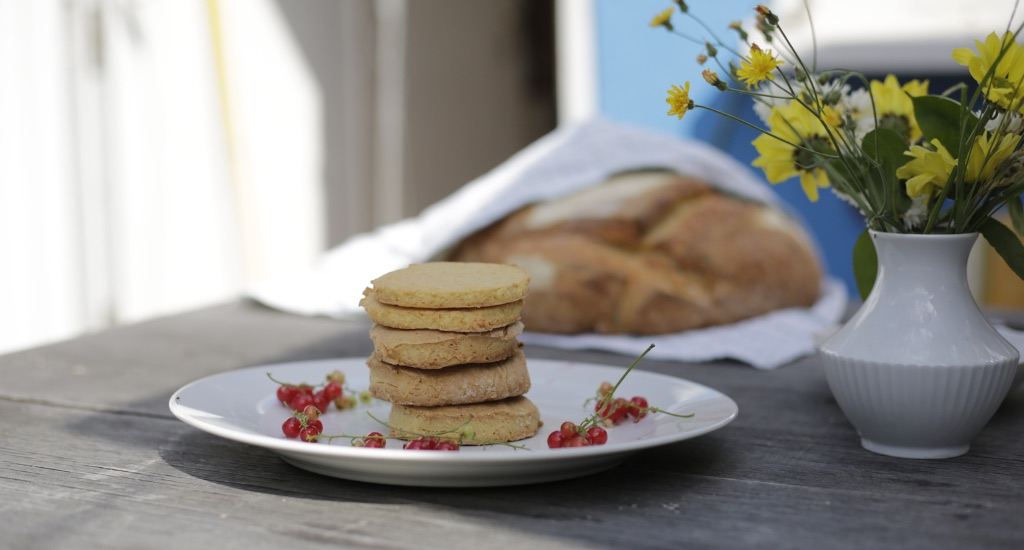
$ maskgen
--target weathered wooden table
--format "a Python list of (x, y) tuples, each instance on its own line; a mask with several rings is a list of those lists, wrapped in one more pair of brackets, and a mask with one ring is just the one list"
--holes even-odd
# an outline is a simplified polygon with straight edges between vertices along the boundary
[[(559, 483), (496, 489), (421, 489), (371, 485), (317, 476), (287, 465), (270, 452), (209, 436), (174, 419), (167, 410), (168, 395), (184, 383), (208, 374), (260, 363), (369, 354), (366, 324), (296, 317), (240, 302), (130, 326), (0, 358), (0, 548), (145, 548), (468, 547), (734, 547), (744, 545), (768, 547), (1024, 547), (1024, 391), (1010, 397), (966, 457), (941, 461), (897, 460), (864, 452), (828, 391), (821, 369), (813, 358), (770, 372), (725, 362), (701, 365), (646, 362), (643, 368), (688, 378), (724, 391), (739, 403), (740, 417), (727, 428), (700, 438), (643, 453), (607, 473)], [(528, 347), (527, 356), (577, 359), (623, 366), (625, 359), (598, 353), (570, 353)]]

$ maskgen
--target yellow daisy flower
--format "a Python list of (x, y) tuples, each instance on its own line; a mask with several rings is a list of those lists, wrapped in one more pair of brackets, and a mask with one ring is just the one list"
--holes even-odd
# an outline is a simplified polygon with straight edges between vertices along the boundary
[(1024, 47), (1013, 40), (1013, 33), (1006, 32), (1001, 39), (995, 32), (988, 34), (984, 42), (975, 40), (976, 53), (968, 48), (957, 48), (953, 50), (952, 57), (958, 64), (967, 66), (971, 75), (979, 84), (995, 63), (1004, 45), (1007, 49), (990, 77), (990, 82), (985, 84), (985, 92), (988, 100), (998, 105), (1004, 109), (1024, 112)]
[(921, 138), (922, 132), (915, 118), (913, 102), (910, 98), (927, 94), (929, 81), (912, 80), (901, 87), (895, 76), (891, 74), (882, 81), (873, 80), (870, 84), (870, 90), (874, 101), (879, 127), (891, 129), (908, 139), (909, 143), (915, 143)]
[(690, 87), (690, 82), (686, 82), (682, 88), (674, 84), (668, 91), (666, 102), (671, 106), (667, 114), (682, 119), (686, 112), (694, 108), (694, 101), (689, 97)]
[(674, 12), (674, 7), (670, 6), (653, 17), (650, 22), (650, 27), (655, 28), (663, 25), (668, 31), (673, 29), (670, 19)]
[[(950, 175), (955, 168), (958, 159), (954, 158), (938, 139), (934, 139), (930, 142), (934, 150), (918, 145), (912, 146), (905, 154), (913, 159), (897, 169), (896, 176), (907, 181), (907, 194), (912, 198), (931, 195), (945, 187)], [(965, 181), (971, 183), (988, 182), (995, 176), (998, 169), (1014, 152), (1021, 139), (1019, 134), (1007, 134), (996, 140), (992, 134), (986, 132), (979, 135), (972, 145), (971, 154), (967, 162)]]
[(969, 182), (987, 182), (994, 177), (999, 167), (1012, 155), (1021, 139), (1019, 134), (1004, 134), (997, 142), (989, 132), (984, 132), (978, 136), (972, 144), (971, 153), (967, 163), (965, 180)]
[(842, 122), (842, 118), (839, 112), (834, 108), (830, 106), (825, 106), (821, 114), (826, 123), (830, 127), (837, 128), (841, 126)]
[(741, 65), (736, 74), (748, 87), (752, 87), (764, 81), (774, 79), (773, 71), (782, 65), (782, 61), (774, 56), (771, 50), (763, 50), (755, 44), (752, 44), (749, 57), (741, 61)]
[[(752, 164), (763, 169), (769, 182), (776, 184), (798, 175), (805, 194), (811, 202), (817, 202), (819, 196), (818, 189), (829, 187), (829, 181), (824, 169), (819, 166), (817, 157), (808, 150), (795, 147), (790, 143), (797, 144), (804, 148), (830, 154), (835, 153), (824, 124), (813, 114), (797, 102), (793, 101), (787, 105), (773, 107), (767, 123), (771, 132), (789, 142), (789, 144), (764, 133), (754, 140), (753, 144), (759, 155)], [(826, 115), (826, 120), (833, 118)]]
[(914, 198), (928, 196), (944, 187), (956, 165), (956, 161), (938, 139), (932, 139), (930, 143), (934, 148), (934, 150), (918, 145), (913, 145), (905, 154), (913, 159), (897, 169), (896, 177), (907, 180), (907, 193), (909, 197)]

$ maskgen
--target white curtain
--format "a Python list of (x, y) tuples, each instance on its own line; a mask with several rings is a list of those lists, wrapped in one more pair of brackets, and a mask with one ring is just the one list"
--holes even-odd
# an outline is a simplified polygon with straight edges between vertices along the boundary
[(19, 348), (89, 330), (229, 299), (253, 282), (312, 262), (323, 246), (320, 109), (322, 97), (276, 5), (271, 0), (0, 0), (0, 351)]

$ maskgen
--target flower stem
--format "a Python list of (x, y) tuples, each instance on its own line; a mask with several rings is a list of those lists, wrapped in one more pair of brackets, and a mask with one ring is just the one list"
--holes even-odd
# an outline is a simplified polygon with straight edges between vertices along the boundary
[(781, 137), (764, 128), (760, 127), (741, 118), (711, 107), (695, 103), (694, 108), (701, 108), (713, 112), (742, 124), (789, 145), (794, 147), (824, 158), (835, 159), (841, 158), (839, 156), (829, 154), (814, 150), (792, 142)]

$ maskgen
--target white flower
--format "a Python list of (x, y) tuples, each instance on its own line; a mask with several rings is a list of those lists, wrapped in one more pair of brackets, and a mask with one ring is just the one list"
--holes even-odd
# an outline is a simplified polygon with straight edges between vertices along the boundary
[(873, 114), (871, 95), (869, 91), (865, 89), (859, 89), (848, 92), (841, 101), (841, 111), (852, 119), (855, 125), (855, 134), (858, 139), (862, 139), (864, 135), (874, 129), (875, 125), (874, 112)]
[(923, 195), (912, 199), (912, 204), (903, 215), (903, 222), (907, 229), (912, 229), (921, 225), (926, 221), (928, 213), (927, 201), (929, 196)]
[[(997, 130), (1005, 117), (1009, 117), (1005, 131), (1008, 133), (1020, 134), (1024, 128), (1024, 116), (1017, 112), (1004, 112), (986, 123), (985, 128), (988, 132), (993, 132)], [(977, 116), (981, 113), (974, 113)]]

